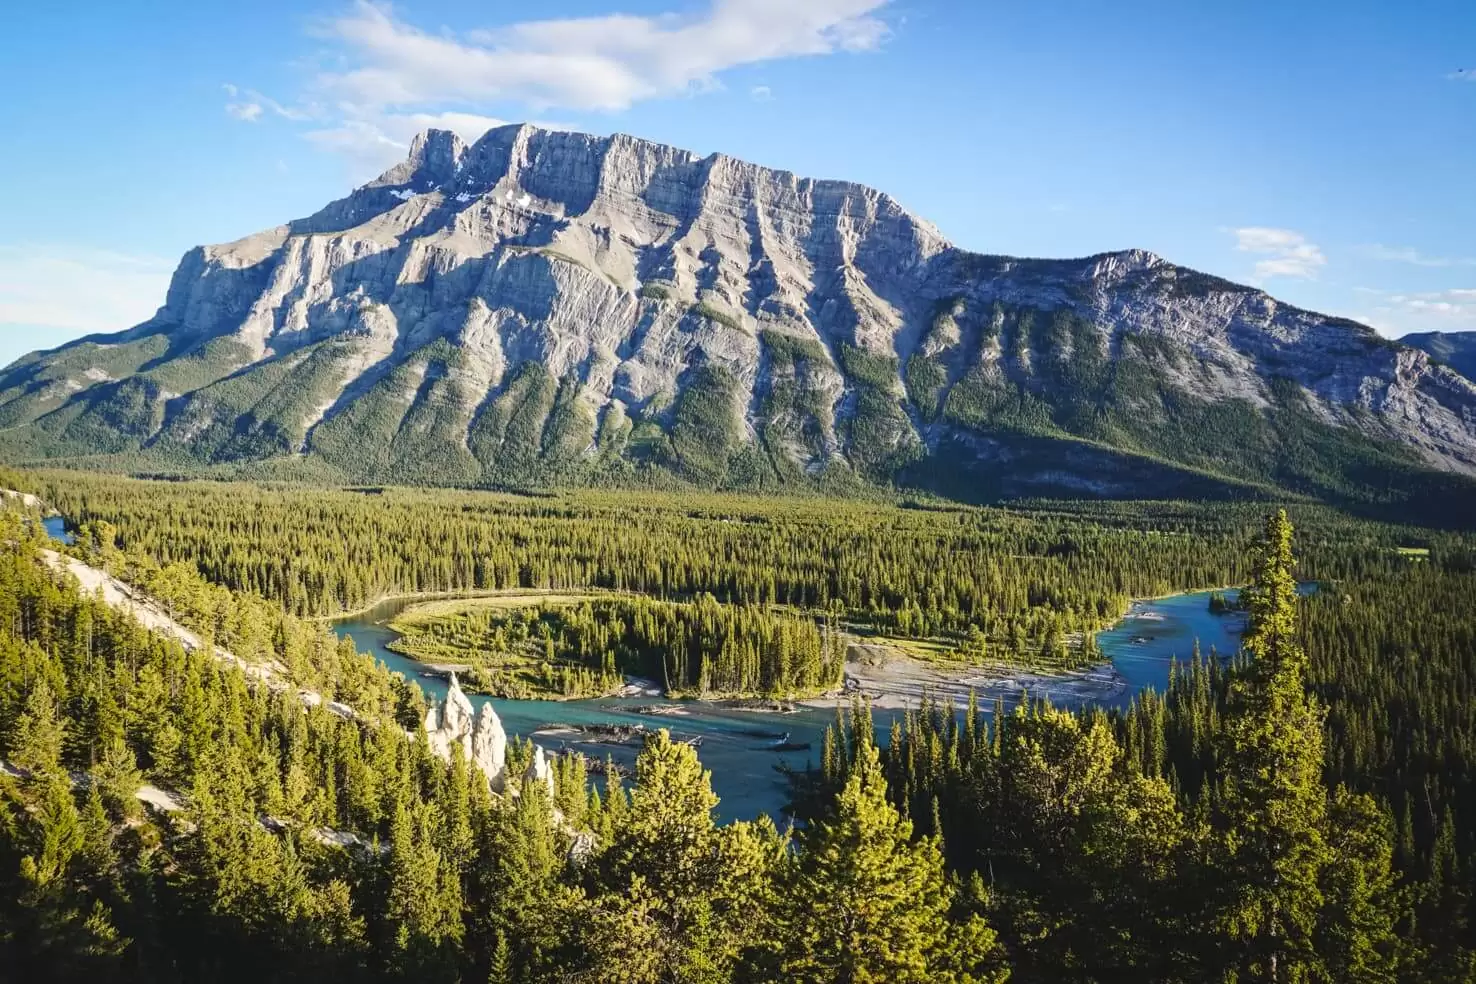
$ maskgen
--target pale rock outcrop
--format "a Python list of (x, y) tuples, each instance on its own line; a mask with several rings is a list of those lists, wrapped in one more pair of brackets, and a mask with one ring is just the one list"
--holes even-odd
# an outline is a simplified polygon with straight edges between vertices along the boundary
[(507, 741), (507, 736), (499, 717), (489, 703), (482, 706), (473, 725), (471, 748), (471, 758), (488, 778), (494, 791), (500, 791), (504, 785)]
[(42, 506), (39, 498), (33, 494), (6, 489), (0, 489), (0, 498), (18, 501), (24, 509), (33, 510), (38, 509)]
[(555, 786), (552, 763), (550, 758), (541, 746), (534, 746), (533, 757), (523, 777), (524, 783), (542, 783), (551, 798), (555, 792)]
[(453, 754), (460, 754), (477, 767), (494, 791), (501, 791), (505, 783), (507, 736), (498, 716), (490, 704), (484, 704), (478, 713), (474, 710), (470, 701), (461, 689), (454, 673), (452, 673), (445, 701), (428, 709), (425, 721), (425, 730), (430, 749), (443, 760), (450, 761)]

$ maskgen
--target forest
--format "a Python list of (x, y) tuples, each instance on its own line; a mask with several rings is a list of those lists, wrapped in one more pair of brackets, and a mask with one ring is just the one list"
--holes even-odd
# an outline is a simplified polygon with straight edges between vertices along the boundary
[[(298, 616), (330, 616), (351, 612), (396, 595), (478, 591), (609, 591), (688, 603), (705, 594), (728, 606), (776, 606), (844, 620), (852, 630), (977, 648), (981, 637), (994, 659), (1035, 661), (1052, 640), (1077, 639), (1118, 619), (1131, 599), (1245, 582), (1247, 544), (1264, 504), (1122, 506), (1115, 504), (1024, 503), (1012, 508), (976, 509), (936, 500), (866, 501), (748, 495), (576, 492), (529, 496), (422, 489), (334, 489), (193, 481), (142, 481), (89, 474), (42, 472), (33, 478), (38, 492), (76, 526), (118, 546), (126, 560), (145, 557), (162, 566), (188, 564), (215, 584), (269, 600)], [(1300, 505), (1292, 513), (1306, 533), (1301, 576), (1312, 581), (1381, 566), (1396, 547), (1464, 542), (1452, 535), (1357, 521), (1324, 507)]]
[[(547, 982), (1176, 981), (1476, 981), (1471, 912), (1476, 870), (1476, 537), (1368, 522), (1309, 505), (1028, 502), (983, 510), (925, 501), (845, 501), (582, 493), (549, 497), (151, 482), (53, 472), (2, 476), (60, 509), (79, 534), (70, 552), (155, 598), (207, 642), (195, 651), (149, 631), (37, 561), (45, 544), (35, 515), (0, 510), (0, 947), (0, 964), (28, 980), (435, 980)], [(792, 815), (719, 825), (698, 751), (654, 732), (628, 781), (587, 776), (580, 758), (558, 756), (551, 782), (522, 781), (494, 794), (460, 755), (443, 762), (426, 744), (421, 692), (332, 636), (318, 619), (398, 593), (482, 588), (605, 589), (625, 594), (558, 608), (464, 618), (446, 630), (554, 645), (605, 673), (657, 669), (681, 689), (765, 689), (780, 665), (797, 687), (835, 673), (827, 626), (1026, 653), (1110, 623), (1135, 596), (1244, 584), (1248, 624), (1239, 654), (1187, 653), (1165, 693), (1144, 692), (1126, 710), (923, 706), (878, 736), (862, 703), (840, 713), (812, 772), (792, 775)], [(215, 645), (292, 681), (277, 687), (210, 653)], [(354, 709), (349, 717), (298, 698), (306, 688)], [(514, 737), (507, 752), (519, 776), (532, 748)], [(664, 659), (674, 650), (700, 656), (677, 668)]]
[(480, 607), (476, 601), (440, 603), (433, 612), (410, 610), (390, 623), (401, 635), (389, 647), (428, 664), (470, 661), (465, 679), (480, 691), (511, 697), (554, 696), (598, 696), (618, 689), (629, 674), (660, 683), (667, 695), (705, 697), (760, 694), (788, 698), (825, 692), (839, 687), (845, 651), (835, 626), (753, 605), (722, 605), (706, 593), (692, 602), (664, 602), (635, 597), (542, 601), (538, 607)]

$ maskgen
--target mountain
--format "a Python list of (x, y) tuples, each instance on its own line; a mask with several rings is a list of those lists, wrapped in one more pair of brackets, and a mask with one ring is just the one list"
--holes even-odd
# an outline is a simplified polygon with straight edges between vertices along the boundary
[(25, 357), (0, 373), (0, 450), (12, 461), (56, 460), (124, 469), (220, 470), (348, 481), (507, 485), (647, 481), (746, 486), (902, 482), (972, 499), (1035, 493), (1180, 496), (1275, 490), (1380, 502), (1426, 485), (1468, 491), (1476, 466), (1476, 386), (1421, 351), (1384, 340), (1363, 325), (1282, 305), (1268, 295), (1133, 250), (1073, 260), (1021, 259), (962, 251), (887, 195), (853, 183), (807, 179), (715, 154), (703, 157), (649, 141), (503, 126), (469, 146), (444, 130), (422, 133), (405, 161), (312, 216), (230, 243), (186, 254), (156, 315), (140, 326)]
[(1429, 332), (1404, 335), (1400, 342), (1426, 352), (1434, 359), (1446, 365), (1470, 379), (1476, 379), (1476, 331), (1459, 332)]

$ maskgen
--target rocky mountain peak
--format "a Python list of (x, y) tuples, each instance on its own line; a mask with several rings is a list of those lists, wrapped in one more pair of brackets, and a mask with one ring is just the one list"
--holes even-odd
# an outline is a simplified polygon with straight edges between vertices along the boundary
[(1091, 258), (1093, 262), (1088, 275), (1092, 279), (1118, 279), (1131, 274), (1154, 270), (1167, 264), (1165, 260), (1148, 250), (1131, 248), (1099, 255)]
[(432, 185), (440, 185), (454, 178), (467, 147), (460, 137), (451, 131), (435, 129), (428, 129), (416, 135), (412, 141), (407, 162), (414, 168), (414, 178)]
[(1317, 495), (1397, 482), (1405, 469), (1476, 472), (1476, 389), (1463, 377), (1354, 323), (1281, 305), (1263, 292), (1178, 266), (1142, 249), (1061, 261), (980, 255), (957, 247), (887, 194), (854, 182), (808, 178), (720, 154), (703, 155), (628, 135), (600, 136), (509, 124), (466, 144), (444, 129), (419, 134), (404, 161), (310, 217), (185, 256), (158, 315), (100, 348), (89, 342), (21, 363), (0, 376), (0, 437), (30, 459), (102, 449), (176, 463), (282, 462), (363, 481), (517, 484), (668, 476), (694, 483), (917, 482), (971, 498), (1050, 492), (1168, 495), (1269, 484)]

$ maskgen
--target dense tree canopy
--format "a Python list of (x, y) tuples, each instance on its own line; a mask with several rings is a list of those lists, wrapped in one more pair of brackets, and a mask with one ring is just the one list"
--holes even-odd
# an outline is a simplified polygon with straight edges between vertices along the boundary
[[(22, 510), (0, 510), (0, 965), (26, 980), (475, 980), (533, 982), (1000, 981), (1468, 982), (1476, 978), (1470, 910), (1476, 863), (1476, 541), (1461, 535), (1371, 524), (1310, 507), (1264, 517), (1264, 506), (1032, 503), (1009, 510), (760, 499), (350, 492), (48, 475), (28, 480), (77, 522), (74, 554), (150, 596), (202, 640), (191, 650), (88, 595), (40, 560), (40, 525)], [(815, 775), (795, 776), (797, 828), (782, 832), (770, 819), (720, 826), (697, 750), (654, 733), (629, 780), (591, 785), (578, 758), (559, 758), (553, 784), (516, 781), (497, 796), (463, 758), (438, 759), (423, 736), (424, 697), (305, 616), (352, 608), (390, 592), (483, 588), (598, 590), (598, 599), (453, 625), (476, 645), (519, 637), (593, 672), (660, 671), (671, 690), (768, 692), (823, 684), (837, 668), (831, 634), (876, 632), (943, 643), (968, 655), (1026, 661), (1059, 648), (1094, 659), (1087, 640), (1134, 596), (1246, 582), (1247, 627), (1240, 654), (1195, 654), (1175, 669), (1165, 694), (1145, 693), (1124, 711), (922, 706), (878, 742), (864, 706), (841, 718)], [(531, 746), (512, 741), (509, 775), (523, 776)]]

